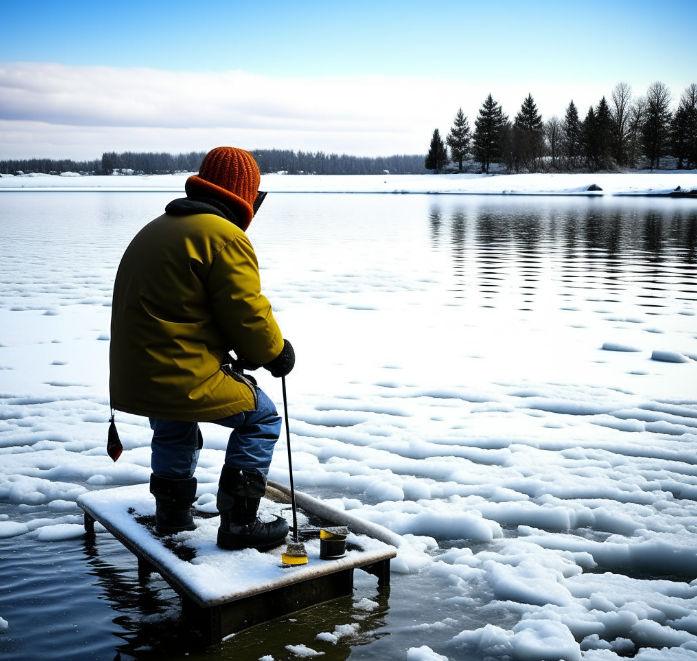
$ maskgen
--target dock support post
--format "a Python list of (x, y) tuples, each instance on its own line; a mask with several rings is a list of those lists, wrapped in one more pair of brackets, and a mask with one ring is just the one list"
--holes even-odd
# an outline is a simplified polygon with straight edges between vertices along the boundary
[(94, 529), (95, 519), (86, 512), (84, 514), (84, 526), (85, 530), (88, 535), (94, 535), (95, 531)]
[(390, 585), (390, 559), (386, 559), (361, 568), (366, 572), (375, 576), (378, 578), (378, 586), (381, 587)]
[(185, 618), (189, 618), (199, 630), (207, 646), (219, 643), (222, 641), (224, 633), (222, 627), (222, 610), (221, 606), (216, 606), (205, 608), (199, 606), (186, 596), (182, 595), (182, 612)]
[(138, 577), (140, 582), (147, 580), (150, 574), (157, 570), (145, 559), (139, 555), (137, 556), (138, 564)]

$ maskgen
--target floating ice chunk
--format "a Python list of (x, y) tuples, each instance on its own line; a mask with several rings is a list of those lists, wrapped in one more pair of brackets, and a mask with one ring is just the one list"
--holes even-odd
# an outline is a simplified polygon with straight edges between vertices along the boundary
[(52, 501), (48, 505), (49, 509), (56, 511), (65, 511), (74, 510), (78, 508), (77, 504), (73, 501), (69, 501), (61, 499), (57, 499)]
[(612, 641), (611, 642), (611, 646), (613, 651), (624, 656), (630, 655), (631, 653), (635, 651), (636, 647), (634, 643), (631, 639), (619, 637)]
[(266, 656), (260, 657), (258, 661), (275, 661), (273, 656), (269, 655), (264, 655)]
[(317, 635), (316, 638), (317, 639), (336, 644), (341, 638), (353, 635), (359, 630), (359, 623), (349, 623), (351, 624), (337, 625), (333, 633), (327, 632), (323, 632)]
[(101, 474), (97, 474), (90, 477), (86, 482), (91, 485), (107, 485), (113, 483), (113, 478)]
[(599, 634), (592, 634), (585, 637), (582, 641), (580, 645), (581, 650), (585, 651), (591, 649), (612, 649), (612, 645), (607, 641), (600, 639)]
[(682, 363), (689, 362), (688, 358), (682, 354), (675, 351), (665, 350), (654, 350), (652, 353), (651, 359), (657, 361), (663, 362), (678, 363)]
[(515, 567), (487, 561), (484, 567), (489, 569), (488, 579), (494, 590), (494, 595), (497, 599), (505, 601), (514, 601), (543, 606), (547, 604), (554, 604), (558, 606), (564, 606), (569, 605), (574, 601), (570, 591), (556, 580), (555, 573), (533, 561), (524, 560)]
[(370, 485), (365, 491), (366, 495), (381, 501), (402, 501), (405, 497), (404, 491), (399, 486), (385, 482), (377, 482), (377, 481), (370, 484)]
[(354, 608), (361, 610), (367, 611), (371, 611), (377, 608), (380, 605), (376, 602), (364, 597), (354, 604)]
[(0, 521), (0, 539), (12, 537), (24, 534), (29, 532), (29, 528), (23, 523), (8, 521)]
[(554, 661), (562, 659), (566, 661), (581, 661), (581, 652), (580, 647), (566, 625), (561, 622), (546, 620), (523, 620), (513, 628), (514, 635), (512, 641), (514, 658), (524, 661)]
[(62, 541), (77, 538), (83, 536), (85, 532), (84, 526), (80, 524), (72, 524), (64, 523), (62, 524), (50, 525), (41, 527), (38, 532), (37, 539), (45, 542)]
[(406, 480), (402, 486), (404, 498), (411, 500), (430, 500), (432, 496), (430, 487), (422, 481), (416, 480)]
[(627, 352), (638, 352), (642, 350), (632, 345), (615, 342), (606, 342), (602, 344), (602, 349), (606, 351)]
[(9, 625), (8, 621), (1, 617), (0, 618), (0, 632), (6, 631), (9, 627)]
[(483, 656), (500, 656), (509, 655), (512, 651), (512, 643), (513, 633), (491, 624), (487, 624), (485, 627), (472, 631), (463, 631), (452, 639), (452, 644), (459, 646), (468, 646), (475, 647)]
[(407, 661), (448, 661), (448, 657), (435, 652), (428, 646), (425, 645), (418, 648), (414, 647), (410, 648), (407, 652)]
[(640, 619), (631, 629), (632, 636), (637, 642), (643, 645), (653, 647), (678, 647), (685, 643), (697, 643), (697, 636), (685, 631), (679, 631), (649, 619)]
[(684, 630), (697, 635), (697, 615), (693, 614), (691, 615), (685, 616), (679, 619), (668, 621), (668, 624), (675, 629)]
[(320, 652), (308, 647), (303, 644), (298, 645), (287, 645), (286, 648), (288, 650), (293, 654), (299, 657), (312, 657), (317, 656), (324, 655), (324, 652)]

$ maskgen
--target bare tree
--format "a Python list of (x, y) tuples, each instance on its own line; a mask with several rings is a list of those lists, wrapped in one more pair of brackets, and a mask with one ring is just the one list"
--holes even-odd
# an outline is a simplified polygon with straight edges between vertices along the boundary
[(632, 89), (630, 85), (624, 82), (621, 82), (616, 85), (611, 94), (611, 112), (613, 124), (613, 155), (618, 165), (622, 167), (626, 164), (626, 145), (628, 134), (628, 128), (629, 116), (632, 100)]
[(557, 167), (557, 159), (559, 158), (563, 131), (563, 126), (562, 122), (557, 116), (553, 116), (544, 123), (544, 132), (552, 159), (552, 166), (555, 170)]
[(639, 159), (642, 155), (641, 143), (642, 129), (646, 115), (646, 100), (643, 96), (633, 100), (628, 113), (628, 131), (626, 144), (628, 165), (633, 168), (637, 167)]

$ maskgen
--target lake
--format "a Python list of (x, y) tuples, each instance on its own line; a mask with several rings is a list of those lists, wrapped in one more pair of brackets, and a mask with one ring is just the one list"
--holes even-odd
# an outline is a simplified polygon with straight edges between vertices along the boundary
[[(296, 487), (404, 535), (389, 591), (379, 590), (373, 578), (358, 571), (354, 595), (239, 634), (206, 653), (179, 619), (179, 599), (157, 575), (139, 582), (135, 560), (107, 532), (85, 539), (75, 500), (84, 490), (144, 482), (149, 478), (149, 427), (141, 417), (116, 414), (126, 452), (115, 465), (105, 454), (108, 407), (108, 350), (111, 291), (120, 257), (134, 234), (174, 197), (165, 193), (0, 192), (0, 616), (10, 624), (0, 635), (2, 659), (300, 658), (285, 646), (305, 645), (331, 659), (405, 659), (408, 649), (425, 645), (453, 660), (518, 654), (529, 641), (572, 659), (575, 650), (630, 656), (642, 647), (680, 647), (697, 658), (697, 584), (697, 445), (697, 205), (690, 199), (336, 194), (270, 194), (248, 232), (259, 257), (263, 288), (299, 358), (288, 385)], [(203, 424), (204, 447), (197, 471), (200, 493), (214, 493), (226, 445), (225, 430)], [(275, 453), (270, 478), (287, 483), (283, 441)], [(259, 383), (280, 407), (280, 383), (263, 373)], [(336, 644), (315, 636), (334, 631)]]

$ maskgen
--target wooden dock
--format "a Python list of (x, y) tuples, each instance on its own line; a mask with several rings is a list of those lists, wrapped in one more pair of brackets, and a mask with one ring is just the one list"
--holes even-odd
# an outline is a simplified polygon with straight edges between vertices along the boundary
[[(301, 520), (317, 525), (348, 525), (350, 529), (346, 556), (332, 560), (320, 560), (318, 539), (305, 540), (309, 564), (290, 567), (283, 565), (281, 558), (283, 546), (265, 553), (249, 549), (241, 551), (223, 551), (215, 545), (219, 517), (195, 518), (198, 530), (160, 537), (153, 533), (155, 504), (146, 484), (88, 492), (78, 499), (78, 505), (85, 511), (85, 529), (93, 534), (95, 522), (99, 522), (137, 557), (139, 574), (143, 578), (156, 571), (181, 596), (183, 610), (195, 623), (209, 644), (219, 642), (228, 635), (275, 618), (352, 593), (354, 569), (359, 568), (377, 576), (379, 585), (389, 585), (390, 561), (396, 554), (397, 537), (382, 527), (366, 522), (304, 494), (296, 493)], [(270, 481), (262, 507), (282, 509), (289, 500), (286, 487)]]

